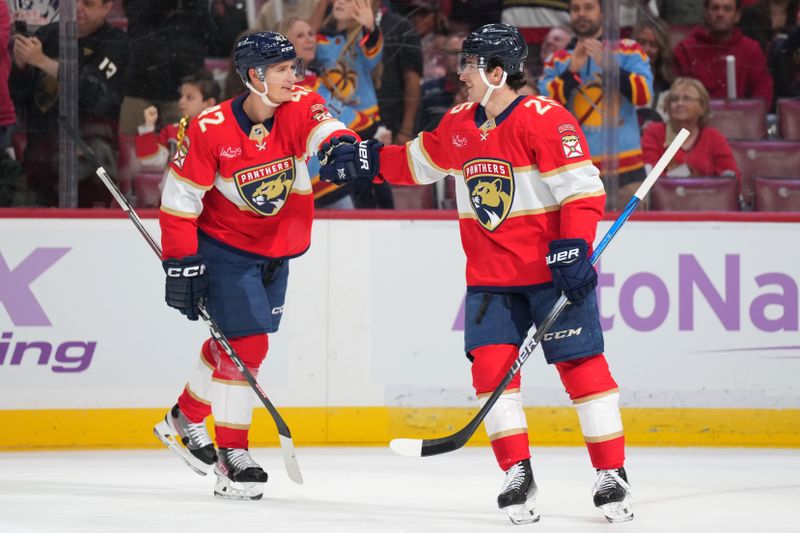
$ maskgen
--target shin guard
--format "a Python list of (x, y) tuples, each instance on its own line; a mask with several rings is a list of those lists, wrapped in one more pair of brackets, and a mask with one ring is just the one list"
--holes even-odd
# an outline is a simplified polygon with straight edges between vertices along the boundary
[[(255, 396), (249, 384), (228, 357), (224, 354), (212, 376), (211, 395), (215, 426), (216, 441), (219, 448), (248, 448), (248, 433), (251, 422)], [(257, 378), (258, 370), (266, 355), (268, 348), (268, 335), (263, 334), (229, 339), (232, 346), (250, 372)]]
[[(530, 457), (527, 425), (520, 388), (521, 379), (518, 372), (484, 419), (484, 424), (496, 458), (501, 469), (505, 471), (515, 464)], [(502, 380), (511, 364), (518, 354), (518, 348), (512, 345), (490, 345), (474, 349), (471, 353), (474, 359), (472, 368), (473, 384), (482, 407), (491, 394)]]
[(624, 463), (624, 433), (619, 408), (619, 393), (616, 382), (612, 378), (604, 355), (600, 354), (577, 360), (556, 363), (563, 384), (577, 410), (584, 439), (594, 468), (603, 470), (621, 468)]

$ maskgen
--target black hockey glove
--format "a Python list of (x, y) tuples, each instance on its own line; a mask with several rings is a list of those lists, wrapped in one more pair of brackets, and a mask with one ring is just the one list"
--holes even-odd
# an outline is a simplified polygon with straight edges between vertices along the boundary
[(359, 180), (372, 180), (379, 174), (379, 152), (383, 145), (380, 141), (370, 140), (357, 142), (354, 136), (345, 135), (341, 137), (332, 137), (329, 142), (325, 142), (317, 154), (320, 164), (320, 179), (340, 185)]
[(550, 253), (546, 257), (546, 261), (552, 272), (554, 286), (567, 297), (570, 302), (576, 305), (581, 305), (587, 296), (593, 291), (597, 284), (597, 274), (587, 255), (588, 247), (586, 241), (582, 239), (561, 239), (552, 241), (549, 245)]
[(201, 255), (195, 255), (177, 259), (167, 259), (162, 262), (166, 275), (166, 283), (165, 298), (167, 305), (176, 309), (193, 321), (197, 320), (199, 316), (199, 306), (206, 296), (209, 283), (205, 265)]

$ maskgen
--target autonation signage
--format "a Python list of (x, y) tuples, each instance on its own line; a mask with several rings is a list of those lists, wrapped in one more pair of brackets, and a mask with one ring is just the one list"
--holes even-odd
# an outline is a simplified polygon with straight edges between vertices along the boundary
[(4, 307), (11, 324), (3, 320), (0, 324), (0, 366), (12, 367), (22, 365), (37, 365), (50, 368), (54, 373), (71, 373), (85, 371), (91, 364), (97, 345), (96, 341), (61, 339), (54, 341), (46, 340), (42, 338), (48, 330), (43, 328), (53, 328), (53, 323), (31, 286), (34, 281), (58, 268), (59, 262), (71, 249), (64, 247), (39, 247), (33, 249), (24, 259), (15, 265), (9, 264), (0, 249), (0, 302)]
[[(690, 331), (708, 328), (709, 323), (699, 324), (695, 317), (699, 305), (707, 306), (725, 331), (735, 332), (743, 330), (745, 321), (755, 329), (763, 332), (798, 331), (798, 281), (788, 272), (767, 271), (751, 276), (742, 275), (742, 254), (727, 254), (718, 259), (724, 263), (724, 274), (721, 278), (709, 274), (708, 259), (705, 265), (693, 254), (678, 254), (676, 259), (677, 267), (677, 285), (664, 281), (665, 272), (637, 272), (624, 277), (604, 269), (601, 261), (597, 263), (598, 277), (598, 304), (601, 310), (601, 326), (605, 332), (621, 327), (640, 332), (652, 331), (664, 327), (671, 313), (677, 313), (677, 331)], [(454, 330), (464, 330), (463, 301), (454, 323)], [(645, 296), (652, 304), (645, 313), (635, 303)], [(756, 295), (744, 300), (743, 293)]]

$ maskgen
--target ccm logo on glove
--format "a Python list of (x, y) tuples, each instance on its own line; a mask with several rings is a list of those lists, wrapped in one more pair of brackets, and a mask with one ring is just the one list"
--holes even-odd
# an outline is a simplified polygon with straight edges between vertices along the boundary
[(200, 276), (205, 274), (206, 268), (204, 264), (199, 265), (195, 265), (183, 267), (175, 266), (166, 268), (166, 273), (168, 277), (178, 278), (183, 277), (188, 278)]

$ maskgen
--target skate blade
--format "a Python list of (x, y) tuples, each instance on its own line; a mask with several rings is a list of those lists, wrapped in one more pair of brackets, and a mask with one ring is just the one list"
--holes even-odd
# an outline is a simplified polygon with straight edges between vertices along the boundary
[(535, 500), (532, 499), (523, 504), (507, 506), (505, 509), (511, 522), (516, 525), (521, 525), (535, 523), (540, 520), (541, 516), (535, 509)]
[(631, 502), (629, 498), (626, 498), (621, 502), (608, 503), (599, 507), (605, 516), (608, 522), (613, 523), (620, 523), (630, 521), (634, 518)]
[(179, 435), (174, 431), (168, 423), (164, 420), (156, 425), (153, 430), (154, 435), (166, 446), (172, 451), (179, 456), (190, 469), (202, 476), (206, 476), (213, 465), (209, 465), (201, 461), (192, 455), (190, 451), (184, 446)]
[(217, 476), (217, 480), (214, 491), (214, 496), (218, 498), (232, 500), (260, 500), (263, 495), (264, 487), (266, 483), (240, 482), (233, 481), (215, 470)]

